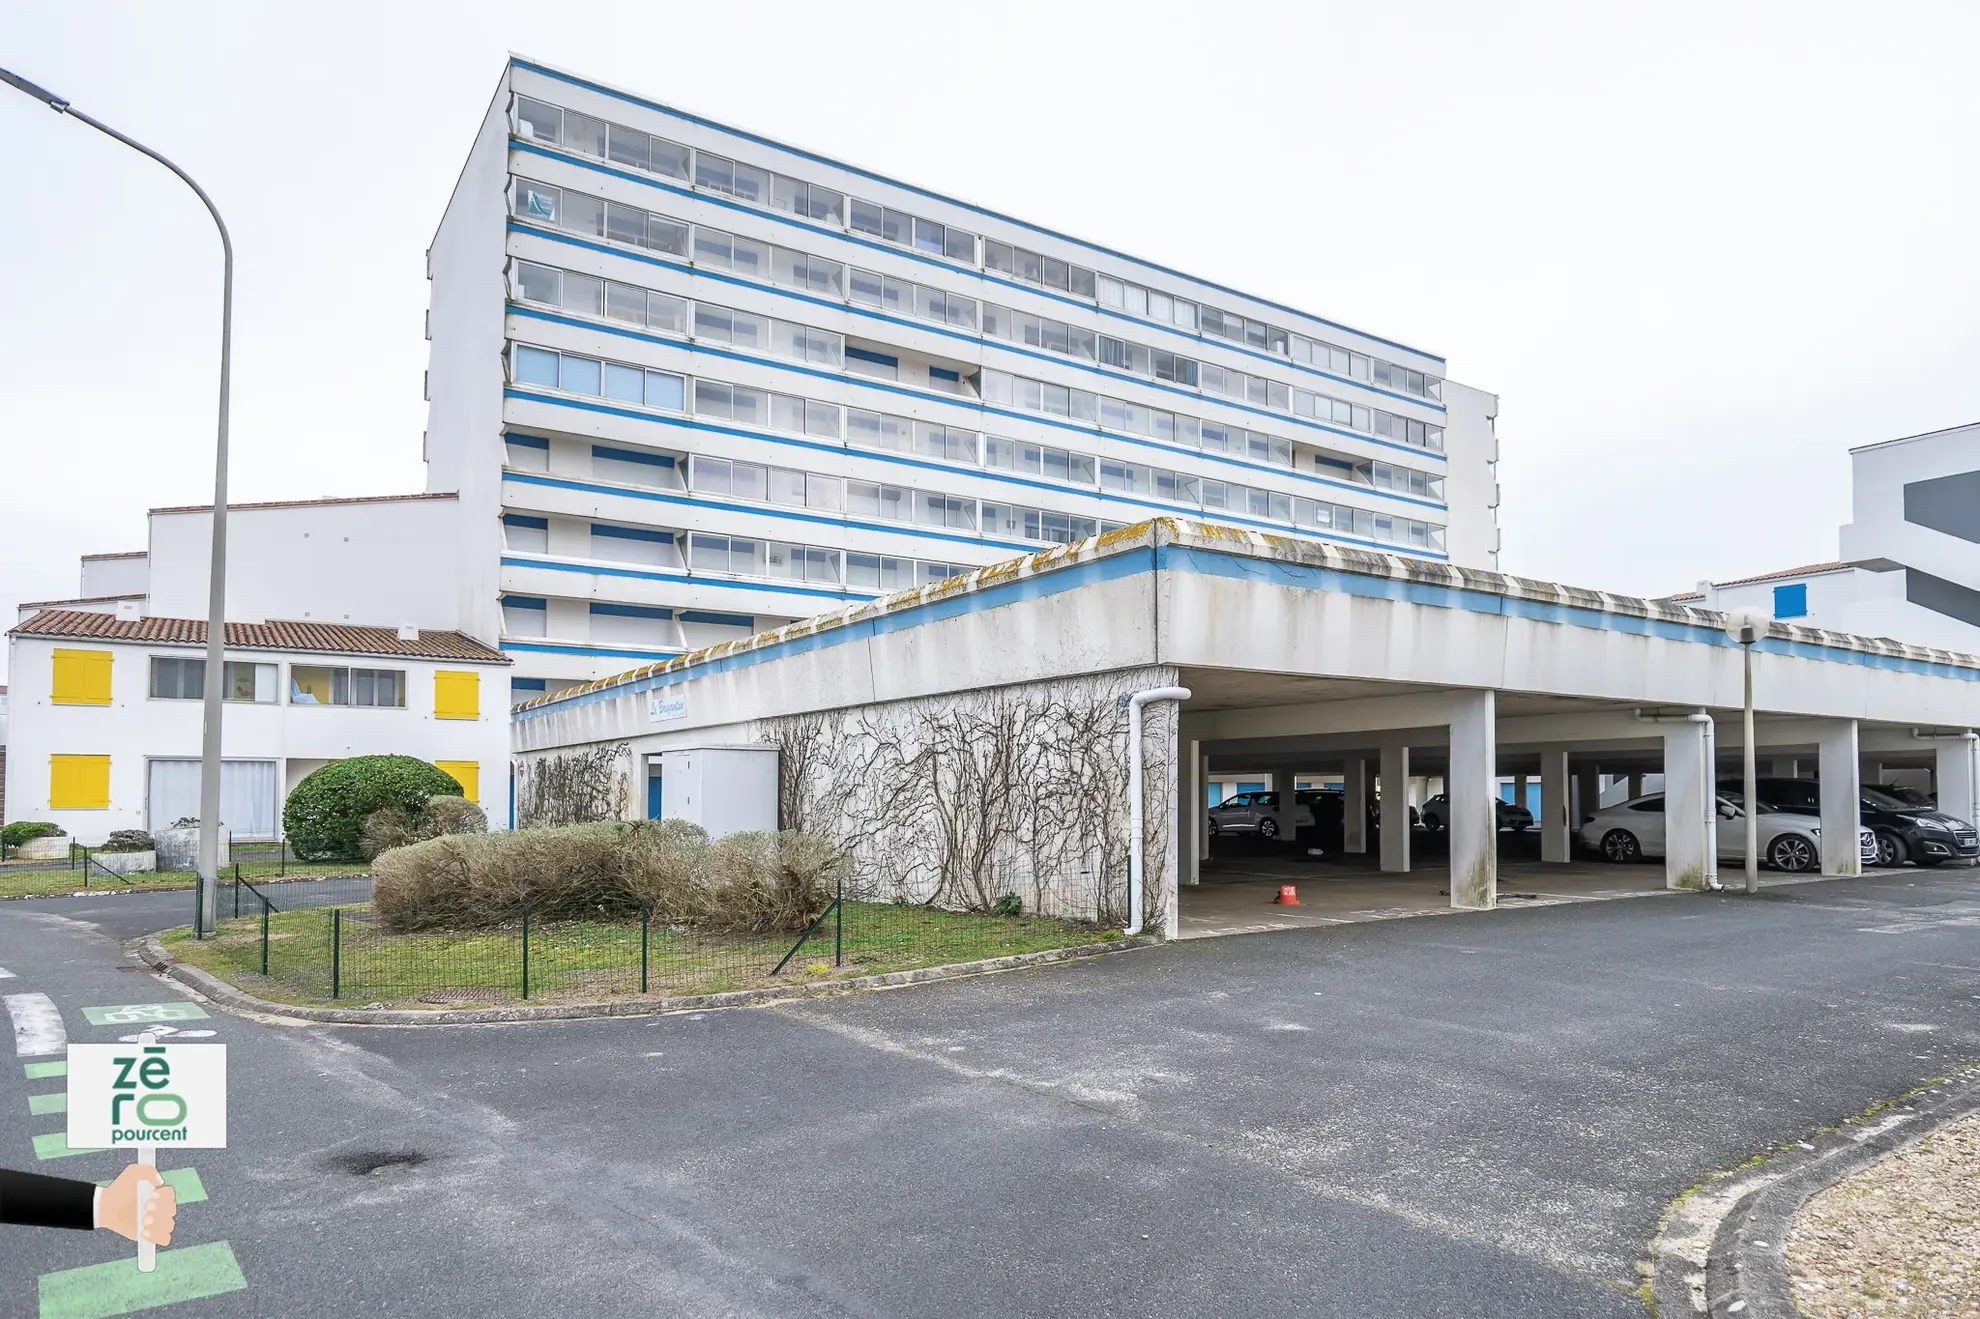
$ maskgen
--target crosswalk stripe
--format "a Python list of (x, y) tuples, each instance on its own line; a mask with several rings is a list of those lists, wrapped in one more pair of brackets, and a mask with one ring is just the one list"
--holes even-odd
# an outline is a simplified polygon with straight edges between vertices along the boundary
[(57, 1132), (38, 1134), (33, 1137), (33, 1146), (38, 1160), (43, 1160), (104, 1152), (99, 1148), (77, 1147), (69, 1146), (66, 1130)]
[(155, 1272), (139, 1273), (130, 1258), (42, 1275), (39, 1281), (39, 1319), (104, 1319), (161, 1306), (247, 1289), (247, 1282), (227, 1241), (157, 1251)]
[(25, 1077), (30, 1080), (65, 1077), (67, 1073), (67, 1060), (52, 1061), (32, 1062), (24, 1064)]
[(12, 1022), (17, 1056), (30, 1057), (64, 1053), (67, 1044), (66, 1033), (59, 1010), (45, 993), (29, 993), (5, 996), (4, 1004)]
[(66, 1092), (59, 1091), (51, 1093), (33, 1094), (29, 1095), (29, 1107), (30, 1115), (36, 1116), (60, 1113), (66, 1113), (68, 1097)]

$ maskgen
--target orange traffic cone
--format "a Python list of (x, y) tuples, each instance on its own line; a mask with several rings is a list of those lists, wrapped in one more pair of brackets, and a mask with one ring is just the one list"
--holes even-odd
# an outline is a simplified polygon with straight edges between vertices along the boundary
[(1280, 886), (1278, 894), (1274, 901), (1274, 905), (1302, 905), (1296, 895), (1296, 887), (1291, 884), (1285, 884)]

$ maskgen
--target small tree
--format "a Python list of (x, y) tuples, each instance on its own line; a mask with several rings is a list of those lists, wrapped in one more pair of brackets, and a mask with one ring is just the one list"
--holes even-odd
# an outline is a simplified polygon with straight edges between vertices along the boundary
[(289, 796), (283, 814), (285, 833), (298, 859), (352, 861), (363, 859), (363, 827), (368, 816), (391, 807), (416, 820), (431, 796), (464, 796), (459, 782), (430, 763), (408, 756), (359, 756), (329, 764), (309, 774)]

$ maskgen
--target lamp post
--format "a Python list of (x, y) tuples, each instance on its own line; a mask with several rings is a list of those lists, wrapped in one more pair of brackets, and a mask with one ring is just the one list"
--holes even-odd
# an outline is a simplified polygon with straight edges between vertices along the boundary
[(201, 883), (201, 927), (211, 931), (217, 914), (216, 884), (218, 860), (222, 711), (225, 636), (226, 516), (233, 253), (229, 233), (212, 199), (186, 172), (165, 156), (77, 109), (69, 101), (5, 69), (0, 69), (1, 81), (160, 163), (191, 188), (213, 217), (223, 248), (223, 297), (214, 501), (212, 526), (207, 644), (204, 681), (200, 832), (197, 866)]
[(1742, 648), (1744, 684), (1743, 709), (1743, 767), (1744, 885), (1748, 893), (1758, 892), (1758, 831), (1757, 826), (1755, 721), (1752, 658), (1753, 646), (1767, 634), (1772, 619), (1764, 612), (1750, 606), (1727, 611), (1724, 623), (1726, 634)]

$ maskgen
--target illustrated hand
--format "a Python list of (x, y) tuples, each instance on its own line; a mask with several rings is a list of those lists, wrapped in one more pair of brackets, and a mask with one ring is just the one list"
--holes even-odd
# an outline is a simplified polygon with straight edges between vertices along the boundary
[(98, 1206), (98, 1226), (134, 1241), (138, 1239), (137, 1196), (139, 1182), (149, 1182), (153, 1187), (143, 1225), (145, 1239), (157, 1246), (168, 1246), (173, 1232), (176, 1212), (176, 1192), (170, 1187), (163, 1184), (155, 1167), (150, 1165), (133, 1164), (124, 1168), (110, 1186), (102, 1189)]

